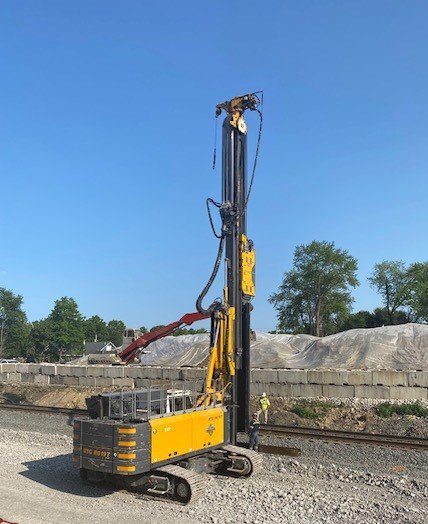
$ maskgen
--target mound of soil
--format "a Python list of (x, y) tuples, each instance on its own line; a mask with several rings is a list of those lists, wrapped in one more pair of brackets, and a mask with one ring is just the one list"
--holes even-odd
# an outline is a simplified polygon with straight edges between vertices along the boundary
[[(345, 403), (330, 403), (327, 398), (323, 401), (307, 401), (303, 399), (287, 399), (272, 397), (269, 415), (269, 423), (299, 427), (314, 427), (350, 431), (355, 431), (417, 437), (428, 438), (428, 418), (417, 417), (412, 415), (400, 415), (394, 414), (386, 419), (377, 415), (376, 406), (356, 405), (350, 406)], [(251, 407), (252, 411), (257, 411), (257, 398), (252, 398)]]

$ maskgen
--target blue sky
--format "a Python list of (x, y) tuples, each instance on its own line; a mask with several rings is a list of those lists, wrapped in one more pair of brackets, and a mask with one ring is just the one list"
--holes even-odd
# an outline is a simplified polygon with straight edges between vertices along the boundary
[[(123, 319), (129, 325), (150, 325), (169, 322), (194, 309), (195, 298), (209, 275), (217, 248), (205, 214), (205, 196), (219, 197), (220, 173), (211, 171), (215, 104), (245, 92), (264, 89), (265, 126), (258, 171), (249, 210), (249, 234), (257, 247), (257, 291), (253, 321), (254, 329), (274, 329), (276, 316), (267, 299), (291, 264), (294, 246), (314, 240), (332, 240), (358, 259), (361, 285), (355, 292), (355, 309), (371, 309), (380, 303), (366, 281), (374, 263), (384, 259), (427, 260), (426, 238), (428, 199), (428, 67), (428, 3), (420, 1), (274, 1), (270, 2), (130, 1), (2, 1), (0, 9), (0, 285), (22, 294), (30, 321), (46, 316), (59, 296), (74, 296), (84, 315)], [(257, 131), (256, 115), (248, 116), (249, 131), (253, 140)]]

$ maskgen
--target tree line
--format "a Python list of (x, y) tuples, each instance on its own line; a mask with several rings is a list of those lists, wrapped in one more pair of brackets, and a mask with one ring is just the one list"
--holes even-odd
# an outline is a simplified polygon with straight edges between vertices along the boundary
[[(47, 361), (56, 362), (60, 361), (66, 356), (77, 356), (82, 354), (84, 349), (84, 342), (112, 342), (117, 346), (122, 345), (122, 339), (126, 324), (120, 320), (111, 320), (107, 322), (97, 315), (86, 318), (80, 313), (77, 302), (72, 297), (63, 297), (55, 301), (53, 309), (46, 318), (32, 322), (28, 321), (27, 316), (23, 308), (23, 297), (5, 288), (0, 287), (0, 358), (14, 358), (21, 357), (33, 362)], [(174, 335), (206, 332), (206, 329), (188, 329), (182, 328), (175, 331)], [(143, 334), (164, 326), (154, 326), (148, 329), (144, 325), (140, 329)]]
[[(292, 268), (286, 272), (278, 289), (269, 299), (277, 311), (277, 331), (288, 333), (305, 333), (318, 336), (323, 336), (349, 329), (364, 327), (373, 327), (411, 322), (428, 322), (428, 262), (418, 262), (406, 265), (401, 261), (383, 261), (375, 265), (368, 280), (372, 288), (380, 295), (380, 306), (372, 311), (352, 311), (353, 301), (352, 290), (359, 285), (357, 276), (358, 262), (348, 251), (337, 248), (333, 242), (315, 241), (308, 244), (296, 246)], [(121, 345), (125, 323), (120, 320), (105, 321), (97, 315), (86, 318), (80, 313), (77, 303), (73, 298), (63, 297), (55, 301), (53, 309), (46, 318), (29, 323), (23, 307), (23, 297), (5, 288), (0, 287), (0, 358), (24, 357), (29, 361), (59, 361), (66, 355), (79, 355), (83, 353), (84, 341), (111, 341), (117, 346)], [(206, 333), (205, 329), (182, 328), (175, 331), (173, 335)], [(158, 325), (148, 329), (144, 325), (140, 329), (144, 333), (164, 326)]]
[(358, 262), (348, 251), (337, 248), (333, 242), (321, 241), (314, 241), (308, 244), (297, 246), (294, 253), (292, 268), (285, 273), (278, 290), (271, 295), (269, 299), (277, 311), (277, 331), (287, 333), (305, 333), (317, 336), (324, 336), (349, 329), (399, 324), (409, 322), (428, 322), (428, 262), (419, 262), (406, 265), (401, 261), (383, 261), (375, 265), (368, 281), (380, 298), (380, 306), (372, 311), (362, 311), (352, 312), (352, 305), (354, 301), (351, 290), (359, 285), (357, 276)]

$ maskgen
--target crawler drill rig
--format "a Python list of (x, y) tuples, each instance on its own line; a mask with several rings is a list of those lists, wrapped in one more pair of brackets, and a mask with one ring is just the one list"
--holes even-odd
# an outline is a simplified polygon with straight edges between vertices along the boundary
[[(197, 395), (196, 402), (190, 406), (185, 402), (186, 392), (182, 392), (181, 409), (165, 409), (165, 390), (134, 390), (91, 397), (87, 402), (90, 417), (74, 419), (73, 463), (80, 468), (82, 479), (92, 482), (107, 480), (127, 489), (169, 498), (186, 503), (204, 493), (204, 479), (200, 471), (245, 477), (249, 476), (260, 467), (261, 461), (256, 452), (235, 446), (238, 431), (246, 431), (249, 419), (250, 331), (251, 300), (255, 294), (254, 270), (255, 266), (255, 253), (253, 245), (246, 235), (247, 206), (253, 180), (256, 162), (248, 189), (246, 175), (247, 129), (244, 114), (247, 110), (259, 112), (260, 128), (256, 154), (256, 161), (261, 133), (262, 115), (258, 107), (260, 102), (256, 94), (248, 94), (216, 105), (216, 118), (225, 112), (222, 135), (222, 202), (206, 200), (212, 228), (220, 243), (211, 277), (196, 302), (197, 313), (186, 315), (177, 323), (188, 323), (205, 318), (211, 318), (210, 353), (203, 391)], [(218, 299), (205, 309), (203, 301), (216, 277), (223, 260), (225, 267), (225, 279), (222, 299)], [(147, 341), (139, 339), (124, 350), (122, 358), (128, 362)], [(221, 220), (221, 232), (215, 232), (209, 208), (210, 203), (219, 209)], [(167, 401), (175, 400), (173, 391)], [(171, 332), (167, 329), (157, 339)]]

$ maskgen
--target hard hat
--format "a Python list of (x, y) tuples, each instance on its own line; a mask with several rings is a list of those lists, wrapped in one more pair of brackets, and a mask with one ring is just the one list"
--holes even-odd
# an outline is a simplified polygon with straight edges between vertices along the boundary
[(256, 411), (255, 413), (253, 413), (252, 417), (253, 415), (253, 417), (257, 417), (258, 415)]
[(263, 392), (262, 395), (262, 397), (266, 397), (267, 396), (265, 392)]

